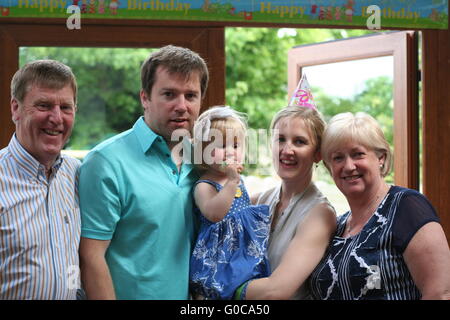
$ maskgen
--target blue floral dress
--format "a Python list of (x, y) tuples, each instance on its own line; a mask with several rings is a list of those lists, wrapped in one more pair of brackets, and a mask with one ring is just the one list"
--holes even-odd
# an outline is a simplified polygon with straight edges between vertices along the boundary
[[(241, 284), (250, 279), (270, 276), (270, 269), (267, 254), (267, 250), (270, 225), (270, 214), (268, 205), (251, 205), (249, 197), (242, 180), (233, 202), (229, 211), (221, 221), (214, 223), (206, 219), (196, 207), (196, 211), (200, 214), (200, 229), (197, 241), (192, 254), (190, 264), (190, 279), (191, 291), (196, 296), (200, 295), (207, 299), (231, 299), (235, 291)], [(211, 184), (219, 191), (224, 187), (214, 181), (206, 180), (200, 180), (196, 183), (205, 182)]]

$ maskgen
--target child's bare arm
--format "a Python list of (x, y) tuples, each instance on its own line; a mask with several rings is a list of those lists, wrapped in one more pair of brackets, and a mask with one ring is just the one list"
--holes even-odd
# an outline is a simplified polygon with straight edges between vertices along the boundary
[(205, 217), (212, 222), (217, 222), (223, 219), (231, 207), (233, 201), (236, 193), (237, 188), (240, 184), (239, 167), (235, 165), (228, 165), (223, 170), (227, 173), (228, 179), (219, 193), (213, 186), (207, 183), (198, 183), (194, 192), (194, 198), (197, 205), (200, 210)]

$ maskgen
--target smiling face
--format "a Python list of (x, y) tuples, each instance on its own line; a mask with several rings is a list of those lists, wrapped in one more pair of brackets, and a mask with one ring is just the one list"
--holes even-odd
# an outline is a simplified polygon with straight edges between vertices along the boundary
[(144, 115), (145, 121), (153, 131), (163, 137), (171, 148), (178, 140), (173, 144), (171, 140), (172, 133), (178, 129), (183, 129), (191, 131), (194, 123), (198, 116), (200, 110), (201, 98), (200, 80), (197, 72), (192, 73), (188, 79), (178, 74), (169, 74), (165, 68), (160, 66), (156, 72), (156, 79), (151, 91), (150, 97), (141, 89), (141, 101), (144, 108)]
[(51, 167), (70, 136), (74, 123), (76, 107), (74, 99), (74, 93), (72, 88), (69, 84), (61, 89), (52, 89), (33, 85), (26, 94), (22, 102), (20, 102), (15, 99), (11, 99), (11, 108), (13, 119), (16, 125), (16, 135), (21, 145), (37, 160), (47, 168)]
[(239, 137), (235, 136), (228, 140), (230, 141), (224, 141), (222, 146), (217, 146), (213, 149), (211, 154), (213, 163), (212, 167), (216, 167), (220, 165), (225, 162), (231, 164), (242, 164), (243, 162), (244, 149), (243, 140)]
[(286, 117), (279, 120), (274, 127), (274, 133), (272, 145), (273, 162), (275, 170), (281, 179), (287, 181), (291, 180), (302, 181), (306, 179), (311, 180), (313, 163), (320, 161), (320, 154), (317, 150), (317, 147), (309, 129), (305, 124), (304, 120), (298, 117)]
[(380, 171), (380, 166), (384, 165), (385, 155), (379, 156), (373, 151), (362, 145), (352, 141), (347, 141), (330, 153), (330, 158), (328, 163), (331, 173), (336, 185), (343, 194), (348, 198), (361, 198), (365, 195), (371, 194), (371, 190), (376, 190), (383, 181)]

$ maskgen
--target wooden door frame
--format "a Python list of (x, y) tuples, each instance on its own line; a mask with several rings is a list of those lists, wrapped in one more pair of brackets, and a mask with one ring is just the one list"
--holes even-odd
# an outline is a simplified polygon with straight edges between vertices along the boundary
[(450, 141), (448, 137), (450, 130), (450, 30), (423, 30), (422, 35), (422, 135), (423, 192), (431, 202), (437, 211), (450, 246)]
[(359, 37), (302, 46), (291, 49), (288, 54), (288, 92), (291, 96), (301, 76), (303, 67), (346, 61), (386, 56), (393, 56), (394, 62), (394, 147), (394, 180), (397, 185), (419, 190), (419, 172), (418, 109), (417, 57), (417, 41), (415, 32), (403, 31)]
[[(170, 44), (186, 47), (191, 49), (204, 58), (207, 63), (210, 73), (210, 79), (209, 86), (202, 104), (202, 110), (212, 105), (225, 104), (225, 50), (224, 27), (184, 27), (176, 26), (166, 27), (150, 25), (90, 25), (76, 31), (69, 31), (64, 24), (56, 24), (51, 23), (34, 24), (20, 23), (0, 24), (0, 50), (1, 54), (0, 83), (0, 115), (10, 115), (10, 82), (19, 65), (19, 47), (24, 46), (89, 47), (117, 47), (140, 48), (155, 48)], [(0, 149), (7, 145), (15, 128), (10, 116), (1, 116), (0, 121)]]

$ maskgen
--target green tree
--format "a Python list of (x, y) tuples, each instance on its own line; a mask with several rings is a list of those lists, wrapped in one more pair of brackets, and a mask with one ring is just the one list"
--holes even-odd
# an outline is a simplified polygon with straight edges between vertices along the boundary
[[(79, 110), (77, 114), (76, 125), (68, 147), (74, 149), (88, 149), (108, 137), (129, 128), (142, 113), (142, 108), (139, 100), (140, 76), (140, 66), (151, 50), (147, 49), (35, 47), (23, 47), (20, 52), (21, 64), (31, 60), (49, 58), (61, 61), (72, 67), (77, 78), (79, 86), (78, 101)], [(240, 28), (226, 28), (226, 103), (247, 114), (250, 127), (257, 129), (267, 129), (274, 114), (287, 104), (287, 51), (294, 46), (364, 35), (371, 32), (363, 30), (308, 29)], [(337, 100), (332, 97), (321, 96), (325, 107), (322, 111), (326, 116), (347, 110), (355, 110), (357, 106), (373, 105), (367, 92), (356, 101)], [(381, 90), (384, 84), (380, 83)]]
[(226, 28), (226, 96), (227, 104), (247, 114), (249, 119), (249, 126), (253, 128), (268, 128), (273, 115), (280, 109), (287, 105), (288, 98), (287, 93), (287, 56), (288, 50), (296, 46), (357, 36), (373, 33), (366, 30), (307, 29), (244, 28)]
[[(227, 104), (247, 114), (249, 126), (254, 129), (268, 129), (272, 118), (277, 111), (286, 106), (288, 101), (287, 90), (287, 54), (290, 49), (296, 46), (351, 37), (362, 36), (373, 32), (365, 30), (306, 29), (235, 28), (226, 28), (226, 96)], [(320, 105), (327, 107), (321, 110), (327, 118), (339, 112), (356, 110), (363, 102), (356, 103), (354, 99), (339, 99), (327, 96), (322, 92)], [(261, 166), (270, 167), (270, 161), (261, 161), (255, 165), (247, 166), (248, 173), (253, 174), (260, 172), (269, 172), (268, 167), (261, 171)], [(269, 153), (267, 152), (259, 157), (269, 158)]]
[(383, 76), (367, 80), (364, 89), (353, 97), (349, 98), (332, 97), (324, 93), (322, 89), (316, 87), (312, 89), (315, 94), (315, 98), (322, 113), (327, 121), (333, 116), (342, 112), (364, 112), (369, 114), (375, 118), (380, 124), (388, 142), (393, 145), (393, 86), (392, 79)]
[[(383, 76), (367, 80), (365, 84), (364, 89), (353, 97), (349, 98), (332, 97), (328, 95), (320, 88), (313, 88), (318, 106), (327, 122), (333, 116), (339, 113), (346, 112), (364, 112), (369, 114), (377, 120), (381, 127), (390, 146), (393, 153), (394, 149), (393, 140), (393, 86), (392, 79)], [(324, 174), (326, 170), (321, 168), (320, 176), (329, 183), (332, 183), (331, 178)], [(393, 183), (393, 172), (385, 178), (387, 182)]]

